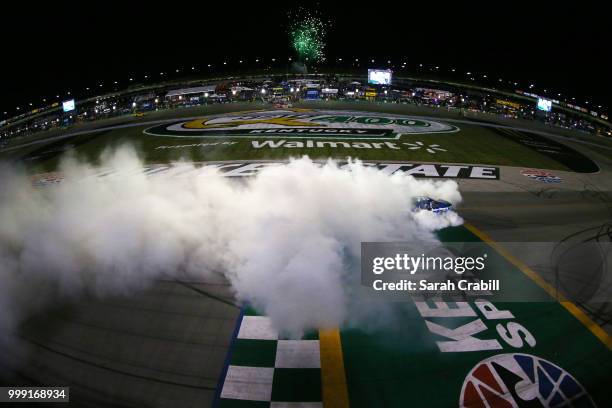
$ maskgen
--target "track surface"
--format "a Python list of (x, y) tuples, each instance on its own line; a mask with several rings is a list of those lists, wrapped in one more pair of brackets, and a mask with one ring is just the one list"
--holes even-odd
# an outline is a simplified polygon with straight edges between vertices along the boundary
[[(235, 304), (226, 282), (220, 279), (212, 282), (190, 282), (158, 281), (149, 289), (133, 297), (98, 300), (83, 300), (34, 317), (23, 325), (21, 335), (27, 346), (25, 362), (15, 355), (3, 353), (3, 358), (13, 363), (15, 368), (8, 381), (14, 384), (70, 384), (73, 398), (81, 401), (79, 406), (162, 407), (210, 407), (218, 392), (219, 377), (225, 366), (240, 309)], [(487, 233), (496, 241), (557, 241), (578, 236), (588, 238), (598, 235), (600, 239), (610, 241), (608, 233), (612, 216), (612, 161), (607, 154), (598, 154), (585, 147), (584, 141), (570, 142), (564, 138), (563, 142), (593, 158), (601, 169), (600, 173), (587, 175), (556, 171), (563, 179), (563, 183), (548, 185), (521, 175), (520, 168), (503, 168), (500, 182), (463, 180), (459, 181), (464, 200), (458, 211), (468, 221)], [(579, 306), (597, 323), (612, 334), (612, 310), (608, 304), (591, 304), (587, 302)], [(540, 258), (525, 261), (546, 280), (553, 281), (552, 271), (543, 266)], [(440, 381), (445, 373), (438, 373)]]
[[(464, 200), (459, 211), (465, 219), (487, 233), (497, 242), (548, 242), (596, 240), (609, 243), (612, 239), (612, 161), (605, 156), (586, 151), (579, 144), (566, 142), (578, 151), (582, 150), (597, 162), (601, 170), (595, 174), (581, 174), (558, 171), (554, 173), (563, 178), (563, 182), (556, 184), (546, 184), (521, 175), (519, 168), (502, 168), (502, 178), (498, 184), (489, 184), (487, 189), (482, 189), (483, 183), (463, 180), (459, 181)], [(610, 304), (584, 302), (581, 306), (595, 322), (612, 334), (612, 309)], [(515, 255), (525, 262), (549, 283), (554, 284), (555, 278), (552, 270), (546, 261), (549, 254), (542, 254), (525, 259), (525, 253)], [(585, 272), (584, 277), (576, 276), (577, 283), (588, 284), (589, 274)], [(611, 284), (608, 278), (604, 283), (609, 289)]]

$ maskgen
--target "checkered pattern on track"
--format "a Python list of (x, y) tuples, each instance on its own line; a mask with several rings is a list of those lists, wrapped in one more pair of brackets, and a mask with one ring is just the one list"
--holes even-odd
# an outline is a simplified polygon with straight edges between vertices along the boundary
[(241, 320), (237, 336), (232, 346), (231, 357), (220, 395), (219, 408), (269, 408), (322, 408), (320, 356), (318, 333), (309, 334), (300, 340), (283, 339), (272, 326), (269, 318), (247, 310)]

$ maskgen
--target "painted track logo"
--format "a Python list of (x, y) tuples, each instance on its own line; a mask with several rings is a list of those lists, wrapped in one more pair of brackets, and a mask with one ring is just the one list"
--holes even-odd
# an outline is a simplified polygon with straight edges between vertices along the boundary
[(52, 172), (48, 173), (45, 173), (31, 176), (31, 182), (34, 187), (38, 187), (53, 184), (57, 184), (62, 182), (65, 178), (63, 174), (59, 172)]
[(562, 178), (553, 174), (553, 173), (542, 170), (536, 169), (526, 169), (521, 171), (521, 174), (525, 176), (541, 182), (548, 183), (560, 183), (564, 180)]
[(596, 407), (586, 391), (572, 375), (560, 367), (544, 359), (528, 354), (513, 353), (511, 354), (500, 354), (486, 359), (477, 364), (468, 374), (462, 386), (460, 401), (460, 408), (481, 408), (564, 407)]
[(275, 110), (271, 111), (245, 112), (208, 117), (185, 121), (179, 121), (155, 126), (144, 131), (145, 134), (156, 136), (183, 137), (246, 137), (251, 138), (266, 137), (323, 138), (346, 139), (398, 139), (403, 134), (446, 133), (459, 131), (457, 127), (440, 122), (401, 116), (364, 112), (330, 111)]

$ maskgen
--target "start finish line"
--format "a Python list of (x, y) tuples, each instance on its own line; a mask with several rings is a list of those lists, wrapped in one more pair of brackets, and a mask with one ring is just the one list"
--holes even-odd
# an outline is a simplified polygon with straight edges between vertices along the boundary
[[(612, 395), (609, 384), (612, 367), (612, 339), (594, 329), (596, 325), (566, 302), (497, 302), (484, 299), (469, 301), (451, 301), (439, 298), (422, 301), (393, 302), (392, 323), (361, 329), (322, 330), (308, 339), (293, 341), (305, 347), (308, 342), (313, 350), (299, 355), (319, 358), (299, 358), (299, 367), (281, 368), (283, 359), (278, 356), (287, 350), (275, 334), (264, 336), (266, 340), (244, 339), (253, 323), (268, 324), (263, 317), (240, 318), (237, 324), (240, 329), (232, 347), (226, 375), (222, 376), (222, 391), (216, 401), (218, 408), (280, 407), (292, 406), (309, 407), (368, 408), (377, 407), (394, 408), (417, 407), (438, 408), (609, 407)], [(486, 242), (491, 248), (490, 257), (500, 275), (513, 278), (515, 290), (541, 291), (545, 296), (549, 291), (534, 280), (527, 268), (508, 255), (485, 235), (471, 226), (441, 230), (438, 237), (444, 242)], [(244, 390), (240, 396), (234, 389)], [(256, 333), (268, 333), (260, 329)]]

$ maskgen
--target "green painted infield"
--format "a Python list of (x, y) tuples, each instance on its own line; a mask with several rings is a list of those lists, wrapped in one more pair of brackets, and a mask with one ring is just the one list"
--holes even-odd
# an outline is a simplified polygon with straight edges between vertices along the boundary
[[(306, 146), (307, 135), (301, 139), (304, 144), (302, 148), (297, 137), (287, 137), (293, 144), (278, 145), (284, 138), (277, 136), (268, 138), (264, 136), (251, 138), (226, 136), (188, 137), (151, 136), (142, 132), (154, 125), (146, 125), (100, 131), (30, 146), (0, 154), (0, 158), (20, 161), (34, 172), (55, 171), (63, 154), (70, 153), (91, 162), (97, 162), (103, 151), (125, 145), (133, 145), (139, 152), (146, 163), (160, 163), (183, 159), (196, 161), (231, 160), (270, 160), (307, 155), (313, 158), (334, 158), (343, 159), (350, 157), (368, 160), (385, 160), (422, 162), (461, 163), (530, 167), (557, 170), (569, 170), (563, 162), (538, 152), (493, 129), (475, 124), (460, 123), (458, 133), (405, 134), (397, 140), (390, 140), (394, 147), (384, 144), (377, 146), (372, 145), (378, 140), (326, 138), (325, 142), (337, 142), (335, 146), (327, 144), (311, 147)], [(401, 106), (397, 106), (395, 114), (401, 113)], [(371, 106), (354, 106), (366, 110)], [(428, 150), (427, 146), (436, 146), (436, 150)], [(352, 142), (363, 142), (367, 144), (356, 145)], [(444, 118), (435, 120), (444, 123)]]
[[(612, 352), (581, 323), (557, 302), (526, 303), (494, 303), (495, 308), (501, 311), (510, 311), (512, 318), (494, 319), (475, 306), (474, 302), (467, 302), (474, 315), (467, 317), (423, 317), (413, 302), (398, 302), (395, 306), (399, 317), (393, 327), (371, 332), (356, 330), (341, 330), (343, 355), (351, 407), (459, 407), (464, 381), (472, 369), (486, 358), (507, 353), (526, 354), (547, 360), (570, 373), (585, 389), (597, 406), (611, 406), (612, 390), (609, 385), (612, 371)], [(458, 342), (441, 333), (440, 327), (452, 330), (461, 326), (477, 340), (469, 342), (473, 351), (441, 351), (441, 341), (451, 345)], [(516, 290), (544, 291), (501, 255), (497, 255), (502, 274), (512, 276), (516, 283)], [(462, 226), (441, 231), (440, 238), (447, 242), (476, 242), (480, 239)], [(504, 334), (511, 328), (523, 327), (512, 340), (513, 346), (503, 339), (498, 324)], [(583, 395), (568, 406), (591, 406), (587, 396)], [(507, 406), (494, 395), (489, 393), (486, 400), (495, 406)], [(519, 406), (541, 406), (532, 401), (521, 401), (519, 397), (513, 396)], [(512, 383), (506, 376), (505, 383), (508, 389), (496, 391), (508, 398)], [(545, 394), (548, 390), (546, 381), (540, 378), (536, 389)], [(483, 323), (482, 330), (476, 331), (470, 324)], [(494, 349), (492, 341), (484, 344), (483, 340), (494, 341), (501, 348)], [(567, 380), (562, 389), (567, 390), (571, 381)], [(481, 407), (480, 402), (474, 402), (468, 406)], [(438, 327), (436, 335), (430, 327)], [(458, 307), (453, 303), (448, 303), (449, 307)], [(436, 307), (432, 302), (428, 307)]]

